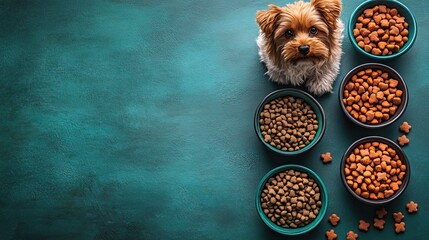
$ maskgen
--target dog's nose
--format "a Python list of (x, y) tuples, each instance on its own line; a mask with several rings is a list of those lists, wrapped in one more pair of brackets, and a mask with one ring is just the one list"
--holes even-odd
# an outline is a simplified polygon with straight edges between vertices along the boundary
[(307, 55), (309, 53), (310, 47), (307, 45), (300, 45), (298, 48), (299, 52), (303, 55)]

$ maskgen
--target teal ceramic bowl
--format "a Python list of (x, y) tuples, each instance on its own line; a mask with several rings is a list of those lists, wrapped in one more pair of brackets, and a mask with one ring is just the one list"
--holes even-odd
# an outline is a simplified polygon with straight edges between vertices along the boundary
[[(368, 57), (379, 60), (385, 60), (394, 58), (400, 56), (406, 52), (411, 48), (415, 41), (417, 33), (417, 25), (416, 20), (414, 16), (407, 6), (400, 2), (396, 0), (367, 0), (359, 5), (354, 11), (351, 16), (348, 23), (348, 35), (351, 42), (354, 48), (360, 53)], [(396, 8), (401, 16), (405, 17), (405, 21), (409, 24), (408, 29), (408, 41), (399, 50), (399, 51), (390, 55), (382, 56), (372, 54), (367, 52), (363, 49), (359, 47), (353, 35), (353, 30), (357, 21), (357, 18), (362, 14), (364, 10), (375, 6), (378, 5), (385, 5), (389, 8)]]
[[(259, 140), (270, 150), (276, 153), (286, 156), (290, 156), (297, 155), (303, 153), (307, 151), (316, 145), (321, 139), (325, 131), (326, 125), (325, 114), (323, 109), (316, 99), (309, 94), (301, 90), (297, 89), (288, 88), (286, 89), (282, 89), (272, 92), (266, 96), (258, 106), (255, 113), (254, 120), (254, 128)], [(275, 99), (282, 97), (286, 97), (291, 96), (296, 98), (300, 98), (310, 105), (317, 117), (318, 124), (318, 128), (314, 138), (309, 144), (302, 148), (298, 150), (294, 151), (284, 151), (276, 148), (265, 142), (260, 127), (259, 121), (261, 112), (263, 111), (264, 105)]]
[[(303, 234), (308, 232), (315, 228), (323, 219), (326, 213), (328, 205), (328, 195), (326, 187), (323, 182), (317, 174), (308, 168), (303, 166), (290, 164), (291, 165), (286, 165), (280, 166), (268, 172), (261, 180), (258, 186), (256, 194), (256, 207), (258, 214), (261, 219), (268, 227), (274, 231), (284, 235), (290, 235), (290, 236)], [(322, 204), (318, 214), (316, 218), (311, 222), (304, 227), (292, 228), (286, 228), (278, 225), (270, 220), (263, 212), (260, 199), (261, 199), (261, 194), (264, 188), (266, 182), (272, 177), (283, 171), (291, 169), (301, 171), (299, 172), (307, 173), (310, 178), (314, 179), (319, 187), (321, 196), (321, 200)]]

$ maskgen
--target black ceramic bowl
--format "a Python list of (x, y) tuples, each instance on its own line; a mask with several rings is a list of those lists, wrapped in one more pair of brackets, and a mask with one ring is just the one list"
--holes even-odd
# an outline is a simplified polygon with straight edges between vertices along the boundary
[[(341, 161), (340, 168), (340, 173), (342, 181), (345, 187), (351, 195), (361, 201), (368, 204), (377, 205), (382, 205), (388, 203), (392, 201), (401, 195), (405, 190), (407, 188), (410, 177), (410, 165), (407, 157), (402, 149), (394, 142), (389, 139), (379, 136), (369, 136), (360, 139), (354, 142), (345, 152)], [(402, 183), (399, 188), (394, 194), (387, 198), (379, 199), (375, 200), (363, 197), (357, 194), (347, 183), (345, 171), (345, 166), (347, 159), (354, 149), (358, 147), (359, 145), (374, 141), (386, 144), (391, 148), (395, 150), (401, 161), (406, 167), (405, 174), (402, 180), (401, 179)]]
[[(316, 99), (309, 94), (301, 90), (297, 89), (287, 88), (289, 89), (282, 89), (272, 92), (266, 96), (258, 106), (255, 113), (254, 118), (254, 128), (259, 140), (270, 150), (276, 153), (286, 156), (290, 156), (299, 154), (303, 153), (307, 151), (316, 145), (321, 139), (324, 133), (326, 126), (325, 114), (323, 109)], [(318, 128), (314, 137), (309, 144), (302, 148), (298, 150), (294, 151), (284, 151), (275, 147), (264, 141), (259, 122), (261, 113), (264, 109), (264, 105), (275, 99), (283, 97), (289, 97), (289, 96), (303, 99), (306, 103), (310, 105), (317, 117), (318, 124)]]
[[(348, 72), (341, 82), (339, 90), (339, 99), (340, 105), (343, 111), (349, 120), (362, 127), (371, 129), (380, 128), (391, 124), (397, 120), (405, 111), (408, 103), (408, 89), (404, 80), (400, 74), (392, 68), (386, 65), (378, 63), (366, 63), (356, 67)], [(388, 73), (390, 78), (398, 80), (398, 84), (397, 89), (402, 90), (401, 102), (396, 111), (388, 120), (375, 124), (365, 123), (353, 117), (346, 109), (346, 107), (343, 101), (344, 95), (344, 91), (347, 84), (356, 73), (369, 68), (376, 70), (381, 70)]]

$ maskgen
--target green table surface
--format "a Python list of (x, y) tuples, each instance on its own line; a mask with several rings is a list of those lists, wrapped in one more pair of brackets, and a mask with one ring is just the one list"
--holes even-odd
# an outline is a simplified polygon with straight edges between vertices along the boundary
[[(268, 152), (256, 137), (253, 127), (253, 116), (257, 105), (267, 93), (283, 87), (267, 80), (264, 65), (259, 62), (256, 43), (258, 28), (255, 22), (255, 12), (271, 3), (283, 5), (289, 1), (219, 0), (215, 1), (85, 0), (1, 0), (0, 8), (0, 239), (324, 239), (324, 232), (332, 228), (326, 219), (334, 212), (342, 218), (335, 230), (341, 240), (350, 229), (356, 231), (359, 218), (372, 222), (376, 207), (363, 204), (352, 197), (341, 183), (339, 171), (340, 160), (347, 147), (358, 138), (370, 135), (381, 135), (394, 140), (399, 136), (398, 126), (405, 120), (412, 124), (411, 143), (404, 149), (411, 163), (411, 181), (404, 194), (386, 207), (389, 212), (405, 211), (405, 204), (412, 200), (419, 203), (419, 212), (412, 215), (405, 213), (406, 234), (395, 235), (390, 214), (383, 232), (371, 228), (368, 233), (359, 232), (359, 239), (427, 239), (429, 234), (428, 219), (428, 141), (429, 105), (427, 99), (429, 88), (428, 74), (429, 34), (426, 27), (429, 22), (429, 1), (404, 0), (416, 17), (419, 29), (417, 40), (411, 50), (397, 59), (385, 62), (399, 71), (408, 84), (410, 96), (407, 110), (397, 122), (380, 130), (369, 130), (358, 127), (346, 119), (338, 103), (339, 82), (352, 67), (371, 60), (363, 57), (353, 50), (345, 31), (341, 70), (334, 86), (334, 92), (318, 99), (326, 112), (328, 129), (317, 147), (299, 157), (287, 158)], [(304, 165), (318, 173), (327, 186), (330, 200), (326, 217), (319, 226), (309, 233), (298, 237), (284, 237), (270, 230), (258, 217), (255, 206), (256, 186), (264, 174), (274, 167), (289, 163)], [(341, 18), (346, 23), (352, 11), (361, 1), (344, 0)], [(331, 164), (323, 165), (318, 155), (329, 150), (335, 158)]]

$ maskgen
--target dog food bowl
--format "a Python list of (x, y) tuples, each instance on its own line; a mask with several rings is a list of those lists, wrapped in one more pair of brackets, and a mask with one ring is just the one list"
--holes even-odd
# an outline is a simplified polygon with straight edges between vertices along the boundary
[[(354, 142), (345, 152), (341, 161), (340, 168), (340, 173), (342, 181), (345, 187), (352, 196), (365, 203), (375, 205), (382, 205), (391, 202), (402, 194), (405, 190), (407, 188), (410, 177), (410, 165), (407, 157), (402, 149), (394, 142), (386, 138), (379, 136), (368, 136)], [(379, 163), (376, 156), (375, 157), (363, 160), (363, 158), (358, 160), (358, 155), (365, 155), (366, 149), (365, 145), (373, 142), (377, 142), (381, 144), (385, 144), (396, 152), (394, 157), (390, 155), (392, 157), (387, 161), (383, 161), (381, 158)], [(361, 196), (364, 191), (377, 195), (380, 192), (384, 194), (382, 184), (386, 184), (387, 179), (391, 180), (391, 184), (398, 181), (402, 183), (396, 191), (391, 195), (385, 198), (374, 199)], [(350, 165), (353, 162), (359, 168), (358, 164), (363, 165), (369, 173), (377, 173), (375, 178), (373, 179), (372, 175), (368, 177), (363, 176), (362, 183), (357, 183), (357, 175), (362, 176), (361, 170), (351, 168)], [(358, 153), (354, 152), (359, 146), (363, 146), (363, 151)], [(350, 171), (347, 174), (345, 169), (348, 160), (349, 168)], [(383, 174), (386, 173), (386, 178), (379, 178), (379, 174), (385, 175)], [(353, 159), (347, 160), (352, 154), (354, 154), (355, 161)], [(396, 156), (400, 159), (401, 165), (398, 164), (398, 160), (394, 160)], [(379, 188), (377, 193), (377, 189), (371, 191), (372, 187)], [(405, 170), (400, 166), (405, 165), (406, 169)], [(385, 164), (386, 168), (382, 167), (384, 162)], [(355, 190), (357, 186), (361, 190)], [(366, 179), (372, 180), (367, 182)], [(369, 171), (373, 168), (373, 172)], [(399, 175), (403, 175), (400, 178)], [(356, 183), (357, 185), (353, 186)]]
[[(355, 50), (362, 54), (366, 56), (374, 59), (381, 60), (391, 59), (400, 56), (406, 52), (411, 48), (415, 41), (417, 33), (417, 25), (416, 20), (414, 16), (407, 6), (400, 2), (396, 0), (367, 0), (359, 5), (354, 11), (351, 16), (348, 22), (348, 32), (349, 38)], [(367, 52), (359, 46), (357, 42), (353, 33), (354, 28), (358, 18), (366, 9), (372, 8), (379, 5), (384, 5), (390, 8), (395, 8), (401, 16), (405, 18), (405, 20), (408, 24), (408, 41), (398, 50), (400, 51), (395, 52), (390, 55), (376, 55), (370, 52)]]
[[(394, 122), (403, 114), (406, 109), (408, 102), (408, 90), (405, 82), (399, 73), (390, 67), (386, 65), (377, 63), (367, 63), (358, 66), (351, 70), (347, 74), (343, 79), (340, 85), (339, 92), (339, 101), (342, 109), (345, 114), (351, 121), (360, 126), (366, 128), (373, 129), (383, 127), (388, 125)], [(401, 91), (402, 91), (402, 95), (400, 96), (401, 102), (399, 105), (395, 105), (397, 108), (394, 114), (390, 114), (390, 118), (388, 120), (384, 120), (376, 124), (372, 124), (368, 122), (364, 122), (352, 116), (351, 112), (347, 110), (348, 103), (344, 103), (345, 94), (345, 90), (348, 83), (352, 80), (353, 76), (367, 69), (380, 70), (389, 74), (389, 78), (397, 79), (398, 83), (396, 88)], [(353, 104), (361, 105), (359, 101)], [(378, 101), (383, 102), (383, 99)], [(362, 109), (358, 110), (362, 112)], [(363, 81), (367, 82), (366, 80)]]
[[(256, 194), (256, 207), (258, 214), (261, 219), (268, 227), (274, 231), (284, 235), (299, 235), (308, 232), (316, 227), (323, 219), (326, 213), (327, 208), (328, 204), (328, 196), (326, 187), (323, 182), (317, 174), (311, 170), (303, 166), (290, 164), (292, 165), (286, 165), (280, 166), (268, 172), (261, 180), (258, 186)], [(271, 178), (276, 176), (280, 173), (289, 170), (295, 170), (304, 173), (316, 183), (319, 189), (320, 197), (319, 201), (321, 202), (320, 208), (315, 218), (310, 222), (304, 226), (295, 228), (283, 227), (270, 220), (264, 212), (261, 201), (263, 191), (266, 185)], [(286, 180), (285, 189), (288, 181)], [(287, 202), (281, 204), (285, 205)], [(294, 206), (292, 209), (296, 209)]]
[[(309, 94), (301, 90), (288, 88), (289, 89), (283, 89), (272, 92), (266, 96), (258, 106), (255, 113), (254, 118), (254, 125), (255, 131), (259, 140), (270, 150), (276, 153), (286, 156), (290, 156), (300, 154), (307, 151), (316, 145), (321, 139), (324, 133), (326, 126), (325, 114), (323, 109), (316, 99)], [(293, 151), (286, 151), (281, 149), (283, 148), (278, 148), (265, 141), (265, 139), (261, 130), (261, 114), (264, 110), (266, 104), (270, 104), (272, 101), (284, 97), (290, 97), (303, 99), (305, 103), (309, 105), (316, 116), (317, 123), (318, 127), (313, 129), (309, 128), (309, 132), (312, 132), (312, 136), (306, 138), (307, 143), (299, 149), (293, 149)], [(291, 128), (283, 126), (280, 128), (274, 126), (272, 127), (277, 129), (275, 134), (281, 134), (282, 130), (287, 130)], [(303, 132), (302, 134), (308, 135), (304, 130), (300, 128)], [(284, 145), (288, 140), (281, 140)], [(274, 123), (276, 117), (272, 118)], [(291, 120), (290, 123), (297, 122)], [(290, 114), (288, 113), (280, 113), (283, 114)], [(300, 137), (298, 138), (305, 139)]]

